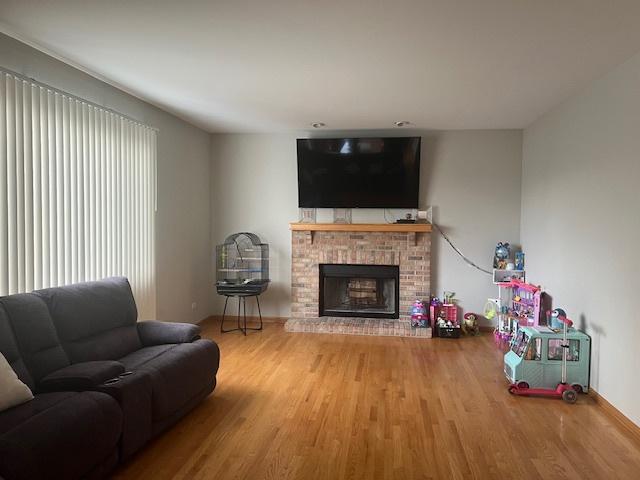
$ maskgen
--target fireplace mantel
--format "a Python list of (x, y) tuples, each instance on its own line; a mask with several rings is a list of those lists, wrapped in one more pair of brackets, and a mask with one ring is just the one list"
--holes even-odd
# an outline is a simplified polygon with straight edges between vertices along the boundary
[(390, 224), (386, 223), (378, 224), (362, 224), (356, 223), (348, 224), (326, 223), (303, 223), (293, 222), (289, 224), (292, 231), (311, 231), (358, 232), (380, 232), (427, 233), (432, 231), (432, 225), (424, 223), (400, 224), (394, 223)]
[(370, 224), (360, 223), (347, 224), (331, 223), (306, 223), (290, 222), (290, 230), (294, 232), (307, 232), (310, 236), (311, 243), (314, 243), (314, 232), (357, 232), (408, 233), (414, 233), (414, 245), (418, 245), (418, 235), (432, 232), (432, 225), (424, 223), (399, 224), (395, 223)]

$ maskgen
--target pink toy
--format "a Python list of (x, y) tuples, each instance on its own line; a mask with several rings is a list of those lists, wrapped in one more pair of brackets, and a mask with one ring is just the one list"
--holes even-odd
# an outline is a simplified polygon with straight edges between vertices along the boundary
[(423, 327), (423, 328), (428, 326), (428, 317), (426, 308), (424, 304), (421, 300), (416, 300), (413, 304), (410, 310), (411, 318), (411, 323), (412, 327)]
[(443, 303), (434, 297), (430, 304), (430, 319), (431, 327), (435, 333), (437, 332), (436, 325), (439, 319), (443, 319), (446, 323), (451, 322), (451, 326), (457, 327), (459, 326), (458, 317), (458, 306), (455, 304), (449, 304)]
[(494, 333), (496, 341), (502, 348), (508, 345), (520, 326), (524, 326), (535, 327), (539, 326), (541, 311), (541, 299), (542, 291), (540, 287), (517, 279), (511, 279), (509, 282), (503, 282), (498, 284), (501, 289), (507, 292), (506, 298), (501, 294), (501, 307), (498, 313), (498, 324)]

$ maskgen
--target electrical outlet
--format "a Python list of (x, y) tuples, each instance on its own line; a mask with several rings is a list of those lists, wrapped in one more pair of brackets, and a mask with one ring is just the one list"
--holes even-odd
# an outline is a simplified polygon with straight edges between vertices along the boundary
[(197, 303), (195, 302), (194, 301), (191, 305), (192, 311), (196, 311), (197, 307)]

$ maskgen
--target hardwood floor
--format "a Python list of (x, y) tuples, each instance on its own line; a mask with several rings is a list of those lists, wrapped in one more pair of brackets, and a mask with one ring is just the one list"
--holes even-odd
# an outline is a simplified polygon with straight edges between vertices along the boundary
[(215, 339), (220, 345), (222, 359), (216, 391), (186, 418), (148, 446), (114, 475), (119, 479), (379, 479), (640, 479), (640, 444), (588, 397), (582, 394), (575, 406), (548, 399), (509, 396), (502, 373), (502, 355), (495, 347), (490, 334), (461, 340), (370, 337), (285, 333), (281, 324), (266, 324), (264, 332), (252, 332), (246, 338), (236, 332), (220, 335), (217, 322), (204, 322), (204, 336)]

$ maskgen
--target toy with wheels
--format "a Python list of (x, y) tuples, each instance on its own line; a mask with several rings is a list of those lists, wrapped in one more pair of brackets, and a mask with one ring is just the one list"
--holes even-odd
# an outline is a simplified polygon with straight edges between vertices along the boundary
[(568, 403), (575, 403), (577, 394), (588, 390), (590, 340), (588, 336), (572, 328), (573, 322), (566, 315), (562, 309), (555, 309), (550, 315), (562, 325), (562, 333), (547, 327), (522, 327), (512, 343), (510, 351), (505, 354), (504, 372), (511, 384), (508, 388), (509, 393), (515, 395), (544, 397), (561, 399)]

